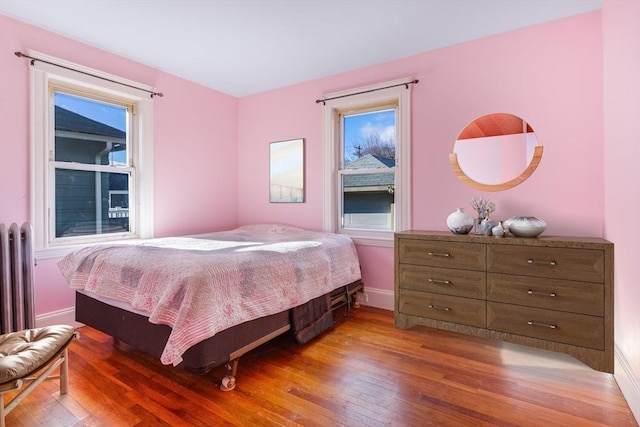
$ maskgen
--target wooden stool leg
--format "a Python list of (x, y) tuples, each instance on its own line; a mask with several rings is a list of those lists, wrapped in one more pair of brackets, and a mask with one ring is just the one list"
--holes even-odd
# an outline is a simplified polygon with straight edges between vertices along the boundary
[(68, 349), (65, 349), (61, 356), (63, 360), (60, 369), (60, 394), (63, 395), (68, 393)]
[(0, 395), (0, 427), (5, 427), (5, 414), (4, 397), (1, 393)]

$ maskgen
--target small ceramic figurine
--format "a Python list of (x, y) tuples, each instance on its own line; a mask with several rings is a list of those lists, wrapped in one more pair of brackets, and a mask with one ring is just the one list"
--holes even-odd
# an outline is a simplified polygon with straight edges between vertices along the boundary
[(502, 221), (499, 221), (498, 225), (494, 226), (492, 229), (492, 235), (498, 237), (504, 237), (507, 235), (507, 231), (509, 231), (504, 226)]
[(489, 236), (492, 234), (492, 228), (496, 225), (494, 221), (490, 219), (488, 215), (482, 220), (481, 224), (481, 228), (484, 235)]

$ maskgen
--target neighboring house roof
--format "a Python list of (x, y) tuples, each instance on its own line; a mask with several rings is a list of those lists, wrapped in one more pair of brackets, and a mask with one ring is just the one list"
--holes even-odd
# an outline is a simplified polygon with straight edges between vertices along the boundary
[(356, 175), (344, 175), (344, 187), (378, 187), (382, 186), (386, 187), (394, 185), (394, 174), (390, 173), (380, 173), (376, 174)]
[[(369, 173), (371, 174), (353, 175), (344, 175), (344, 187), (388, 187), (394, 185), (394, 174), (388, 173)], [(378, 169), (395, 167), (395, 160), (370, 154), (367, 154), (345, 165), (345, 169)]]
[(96, 121), (58, 106), (55, 106), (55, 126), (57, 130), (87, 134), (105, 136), (124, 139), (126, 136), (126, 132), (120, 130)]
[(367, 154), (349, 163), (345, 164), (345, 169), (363, 169), (386, 168), (395, 167), (395, 160), (378, 156), (371, 154)]

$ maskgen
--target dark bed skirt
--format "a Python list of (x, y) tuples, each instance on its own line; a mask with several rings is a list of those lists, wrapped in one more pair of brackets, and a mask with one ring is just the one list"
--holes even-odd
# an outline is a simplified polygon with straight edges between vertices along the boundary
[[(183, 355), (183, 360), (179, 366), (191, 371), (203, 373), (228, 362), (241, 350), (262, 341), (267, 337), (272, 338), (291, 329), (298, 343), (305, 343), (332, 327), (335, 322), (333, 312), (339, 307), (336, 301), (349, 300), (355, 292), (362, 289), (362, 281), (357, 281), (295, 308), (247, 322), (219, 332), (215, 335), (189, 348)], [(160, 358), (171, 331), (169, 326), (150, 323), (147, 317), (109, 304), (76, 291), (76, 320), (103, 332), (150, 355)]]
[[(156, 357), (160, 358), (171, 331), (169, 326), (150, 323), (148, 317), (116, 307), (78, 292), (76, 292), (76, 320), (101, 331), (132, 346), (137, 349)], [(179, 366), (195, 372), (206, 372), (229, 361), (230, 355), (234, 352), (272, 332), (289, 325), (289, 311), (280, 313), (246, 322), (222, 331), (211, 337), (189, 348), (183, 355), (183, 360)]]

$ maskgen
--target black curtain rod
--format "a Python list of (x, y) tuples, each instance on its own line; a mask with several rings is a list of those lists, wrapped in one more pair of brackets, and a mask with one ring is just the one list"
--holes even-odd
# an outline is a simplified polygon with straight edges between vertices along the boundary
[(155, 96), (162, 97), (164, 96), (163, 93), (151, 91), (149, 90), (131, 85), (117, 81), (93, 74), (55, 63), (44, 60), (27, 55), (21, 52), (15, 52), (15, 56), (22, 58), (27, 58), (31, 59), (31, 65), (33, 66), (35, 61), (39, 61), (44, 63), (58, 67), (100, 79), (114, 83), (132, 88), (143, 91), (149, 93), (152, 98)]
[(347, 94), (328, 98), (318, 99), (314, 102), (319, 103), (323, 103), (323, 105), (326, 105), (326, 101), (347, 97), (362, 94), (400, 86), (405, 86), (407, 90), (410, 84), (416, 84), (420, 81), (416, 79), (411, 81), (388, 86), (384, 87), (377, 88), (369, 90), (352, 93)]

